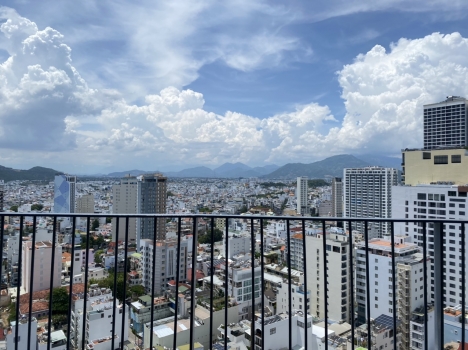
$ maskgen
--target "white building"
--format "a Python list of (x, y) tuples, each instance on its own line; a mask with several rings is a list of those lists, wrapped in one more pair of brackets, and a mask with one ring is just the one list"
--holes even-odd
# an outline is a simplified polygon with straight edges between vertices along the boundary
[[(234, 298), (239, 303), (252, 301), (252, 271), (251, 266), (249, 261), (241, 262), (239, 265), (233, 264), (230, 265), (228, 274), (229, 278), (228, 283), (228, 295)], [(260, 298), (261, 284), (261, 267), (257, 265), (254, 269), (255, 294), (255, 298), (256, 304)]]
[[(425, 348), (424, 331), (425, 315), (424, 306), (417, 309), (412, 312), (412, 316), (410, 322), (410, 327), (411, 331), (410, 336), (410, 345), (409, 349), (414, 350), (419, 350)], [(435, 332), (433, 331), (435, 328), (434, 306), (432, 304), (427, 306), (427, 312), (428, 342), (428, 349), (433, 344), (435, 344)]]
[[(395, 168), (372, 167), (367, 167), (363, 168), (350, 168), (344, 169), (343, 186), (343, 194), (344, 198), (343, 205), (344, 216), (350, 218), (390, 218), (392, 214), (391, 196), (392, 192), (392, 186), (398, 185), (398, 172)], [(389, 232), (389, 223), (387, 222), (368, 224), (373, 227), (373, 231), (379, 238), (383, 234)], [(364, 234), (364, 222), (354, 222), (352, 228), (358, 230)]]
[[(414, 219), (422, 218), (466, 220), (468, 193), (468, 189), (464, 186), (442, 185), (419, 185), (417, 186), (399, 186), (393, 187), (393, 217)], [(444, 245), (445, 263), (444, 281), (446, 294), (446, 305), (451, 306), (461, 304), (461, 282), (460, 277), (462, 268), (460, 264), (461, 234), (459, 224), (445, 225), (444, 231), (446, 236)], [(395, 233), (403, 235), (408, 235), (418, 246), (423, 247), (423, 229), (422, 224), (409, 222), (407, 223), (395, 223)], [(427, 249), (430, 256), (434, 257), (434, 224), (427, 223)], [(434, 286), (434, 277), (428, 275), (429, 286)], [(429, 299), (433, 302), (434, 292), (430, 290)], [(468, 250), (468, 239), (464, 249)], [(429, 271), (432, 264), (428, 264)]]
[(297, 180), (296, 199), (297, 197), (297, 207), (296, 211), (298, 215), (308, 215), (309, 213), (308, 200), (308, 178), (304, 176), (302, 177), (298, 177)]
[[(116, 307), (113, 311), (113, 297), (111, 289), (100, 289), (96, 285), (92, 285), (88, 292), (88, 297), (86, 305), (86, 310), (84, 311), (84, 294), (75, 294), (75, 298), (73, 299), (71, 317), (72, 317), (70, 338), (72, 346), (81, 346), (83, 334), (83, 317), (87, 317), (84, 327), (85, 343), (88, 349), (99, 350), (110, 350), (121, 349), (122, 336), (121, 332), (122, 328), (123, 306), (125, 306), (125, 324), (128, 324), (129, 314), (128, 306), (125, 304), (120, 304), (116, 299)], [(115, 328), (114, 349), (112, 349), (112, 339), (111, 334), (114, 312), (115, 310)], [(128, 326), (124, 327), (124, 334), (123, 343), (128, 339)]]
[[(289, 316), (286, 314), (280, 314), (265, 318), (264, 322), (264, 330), (265, 334), (263, 335), (264, 343), (264, 349), (285, 349), (289, 348), (289, 342), (290, 338), (294, 349), (305, 349), (305, 328), (308, 332), (307, 339), (308, 339), (307, 350), (314, 350), (318, 349), (316, 337), (313, 333), (312, 316), (307, 315), (307, 326), (305, 323), (305, 318), (303, 312), (296, 312), (292, 314), (292, 334), (288, 334), (289, 330)], [(262, 319), (258, 318), (255, 322), (255, 349), (262, 349), (262, 324), (261, 326)]]
[[(353, 254), (349, 249), (348, 237), (346, 234), (337, 232), (333, 233), (329, 232), (326, 237), (327, 271), (329, 271), (327, 280), (328, 284), (328, 317), (332, 320), (350, 322), (350, 294), (351, 282), (349, 264), (349, 253)], [(319, 233), (312, 235), (306, 235), (306, 252), (304, 255), (306, 259), (307, 269), (307, 289), (311, 291), (310, 313), (322, 319), (325, 315), (325, 290), (324, 271), (325, 269), (323, 255), (323, 234)]]
[[(370, 240), (368, 244), (368, 249), (369, 271), (366, 271), (366, 249), (364, 241), (357, 243), (356, 260), (356, 296), (357, 302), (358, 324), (362, 324), (366, 322), (367, 317), (366, 308), (367, 295), (366, 294), (366, 273), (369, 278), (370, 306), (370, 317), (374, 319), (381, 315), (386, 315), (393, 316), (394, 311), (393, 298), (393, 283), (397, 283), (392, 276), (392, 250), (391, 241), (389, 235), (382, 238), (375, 238)], [(395, 262), (397, 264), (419, 252), (419, 248), (416, 244), (410, 243), (410, 238), (405, 236), (395, 236), (394, 240), (395, 244), (394, 248)], [(418, 298), (422, 298), (422, 289), (420, 293), (416, 294)], [(423, 277), (423, 273), (418, 271), (418, 276)], [(422, 282), (418, 282), (418, 285), (414, 288), (419, 288)], [(397, 290), (399, 285), (395, 285)]]
[(332, 194), (331, 198), (332, 206), (331, 216), (336, 217), (342, 217), (343, 215), (343, 183), (341, 178), (335, 177), (332, 180)]
[[(180, 257), (177, 256), (177, 238), (164, 241), (155, 241), (148, 239), (142, 239), (140, 242), (140, 251), (143, 256), (143, 285), (149, 293), (151, 290), (151, 282), (153, 283), (155, 295), (161, 295), (167, 288), (167, 283), (172, 280), (176, 280), (177, 266), (179, 263), (179, 282), (187, 281), (187, 269), (188, 245), (186, 240), (181, 240), (180, 251)], [(153, 257), (156, 253), (155, 269), (153, 273)]]
[(76, 212), (79, 213), (94, 213), (94, 195), (92, 194), (86, 194), (77, 198), (76, 203)]
[[(48, 241), (36, 242), (34, 261), (32, 261), (32, 241), (25, 241), (22, 246), (22, 285), (26, 293), (38, 291), (50, 288), (51, 272), (52, 270), (54, 272), (53, 279), (53, 288), (61, 287), (62, 255), (62, 248), (60, 245), (56, 244), (55, 248), (54, 267), (52, 267), (52, 242)], [(32, 287), (30, 284), (32, 270), (32, 266), (34, 269), (34, 277)]]
[[(30, 321), (25, 317), (19, 319), (18, 335), (18, 339), (16, 339), (16, 321), (11, 321), (11, 326), (8, 330), (6, 337), (6, 350), (14, 350), (16, 342), (18, 345), (18, 349), (37, 349), (38, 340), (36, 335), (37, 327), (37, 322), (36, 318), (32, 318)], [(31, 331), (31, 339), (28, 347), (28, 325)]]
[(304, 284), (294, 283), (290, 285), (286, 282), (286, 283), (283, 282), (278, 290), (276, 297), (276, 313), (289, 313), (289, 287), (291, 290), (291, 311), (300, 311), (304, 312), (305, 308), (305, 299), (307, 298), (308, 314), (311, 307), (311, 300), (310, 298), (311, 294), (310, 290), (306, 291)]

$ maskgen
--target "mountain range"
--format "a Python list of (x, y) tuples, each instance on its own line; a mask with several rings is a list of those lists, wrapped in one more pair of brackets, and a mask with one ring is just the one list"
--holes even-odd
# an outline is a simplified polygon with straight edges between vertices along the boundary
[[(311, 179), (320, 179), (329, 176), (334, 176), (341, 177), (345, 168), (375, 165), (400, 169), (401, 160), (399, 158), (371, 155), (337, 155), (310, 164), (298, 163), (289, 163), (280, 167), (276, 165), (268, 165), (261, 167), (251, 167), (240, 162), (234, 163), (226, 163), (214, 169), (203, 166), (190, 168), (175, 172), (155, 171), (145, 171), (136, 169), (119, 172), (113, 172), (106, 175), (102, 174), (96, 175), (93, 177), (105, 177), (120, 178), (129, 174), (133, 176), (150, 173), (162, 173), (170, 178), (241, 178), (258, 177), (268, 179), (291, 179), (301, 176), (307, 176)], [(0, 180), (10, 181), (15, 180), (43, 180), (52, 181), (55, 175), (64, 173), (49, 168), (39, 167), (34, 167), (28, 170), (19, 170), (0, 166)], [(90, 177), (83, 175), (82, 177)]]

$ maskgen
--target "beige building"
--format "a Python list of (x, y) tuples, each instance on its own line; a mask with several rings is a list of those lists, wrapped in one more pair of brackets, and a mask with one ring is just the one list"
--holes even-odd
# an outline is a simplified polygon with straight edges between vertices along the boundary
[(464, 148), (445, 148), (443, 149), (434, 149), (430, 150), (422, 149), (406, 149), (402, 151), (402, 184), (409, 185), (428, 184), (442, 182), (452, 182), (458, 185), (463, 185), (467, 184), (468, 165), (468, 150)]
[[(113, 214), (137, 214), (137, 178), (133, 176), (128, 176), (121, 179), (120, 184), (114, 185), (112, 189), (113, 197)], [(128, 228), (128, 237), (129, 243), (136, 243), (136, 218), (130, 218)], [(126, 220), (121, 218), (119, 221), (119, 225), (118, 240), (125, 240)], [(112, 220), (112, 240), (116, 242), (116, 227), (117, 221), (114, 217)]]
[(94, 198), (93, 194), (87, 194), (77, 198), (76, 203), (76, 213), (94, 213)]
[[(36, 242), (35, 247), (36, 251), (35, 252), (34, 261), (32, 261), (32, 241), (25, 241), (22, 246), (22, 285), (26, 293), (49, 289), (50, 287), (51, 270), (52, 262), (52, 242), (48, 241)], [(55, 252), (53, 283), (53, 289), (61, 286), (62, 254), (62, 247), (56, 243)], [(31, 286), (30, 281), (32, 272), (34, 275), (33, 285)], [(34, 271), (32, 271), (32, 267), (34, 267)]]

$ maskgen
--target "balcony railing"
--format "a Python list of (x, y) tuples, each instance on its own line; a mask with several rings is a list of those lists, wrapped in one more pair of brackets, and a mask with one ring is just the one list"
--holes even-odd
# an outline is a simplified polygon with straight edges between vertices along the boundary
[[(220, 337), (214, 331), (228, 324), (227, 337), (237, 337), (244, 332), (233, 323), (242, 302), (251, 322), (245, 326), (251, 330), (244, 335), (248, 343), (255, 334), (255, 348), (266, 349), (266, 341), (281, 331), (290, 349), (299, 344), (306, 349), (312, 348), (312, 342), (324, 343), (324, 349), (339, 349), (341, 338), (353, 348), (367, 344), (375, 344), (382, 330), (395, 335), (391, 348), (397, 349), (401, 326), (410, 327), (407, 320), (416, 318), (409, 315), (400, 321), (397, 314), (398, 308), (409, 308), (408, 295), (399, 296), (404, 285), (397, 282), (397, 249), (404, 248), (396, 244), (395, 224), (418, 223), (422, 229), (422, 255), (428, 258), (428, 224), (433, 228), (433, 260), (423, 259), (423, 304), (423, 313), (420, 306), (418, 320), (422, 322), (422, 334), (417, 340), (424, 340), (424, 349), (443, 349), (444, 319), (444, 308), (451, 305), (444, 298), (453, 292), (461, 297), (459, 315), (465, 315), (465, 246), (465, 221), (427, 219), (363, 219), (267, 216), (207, 215), (203, 214), (179, 215), (36, 214), (0, 213), (0, 251), (7, 250), (8, 224), (19, 221), (18, 266), (21, 273), (15, 286), (6, 277), (8, 273), (4, 255), (1, 274), (3, 289), (17, 287), (10, 309), (10, 325), (7, 329), (7, 347), (16, 350), (28, 348), (33, 343), (47, 344), (47, 350), (58, 345), (55, 332), (63, 331), (66, 349), (129, 349), (129, 342), (134, 342), (137, 348), (151, 349), (162, 346), (154, 336), (153, 329), (169, 319), (158, 319), (154, 307), (149, 308), (149, 323), (143, 326), (143, 338), (129, 337), (129, 307), (132, 295), (128, 294), (128, 280), (130, 240), (130, 219), (137, 218), (152, 220), (154, 238), (161, 222), (176, 221), (176, 230), (170, 239), (176, 240), (175, 251), (155, 249), (161, 241), (152, 241), (142, 253), (141, 267), (155, 272), (145, 289), (150, 303), (163, 294), (171, 300), (168, 304), (173, 311), (171, 344), (163, 346), (174, 349), (184, 344), (180, 332), (187, 331), (189, 349), (195, 349), (194, 344), (204, 337), (201, 332), (208, 332), (208, 349)], [(277, 273), (288, 286), (302, 284), (307, 292), (311, 284), (318, 285), (317, 298), (294, 300), (293, 306), (292, 288), (287, 288), (287, 313), (277, 317), (269, 311), (268, 297), (257, 298), (253, 289), (256, 277), (260, 276), (261, 295), (264, 296), (271, 283), (267, 280), (264, 255), (268, 235), (265, 225), (277, 221), (286, 222), (286, 252), (291, 244), (291, 227), (301, 228), (304, 263), (312, 248), (320, 251), (321, 271), (316, 260), (301, 266), (300, 283), (295, 282), (297, 277), (292, 269)], [(105, 258), (121, 261), (121, 272), (125, 278), (118, 279), (119, 268), (114, 272), (110, 295), (108, 289), (100, 291), (91, 281), (89, 270), (94, 238), (91, 232), (91, 220), (106, 217), (115, 218), (115, 236), (109, 244), (113, 253)], [(73, 241), (78, 220), (86, 220), (86, 227), (81, 245), (86, 253), (79, 252), (84, 261), (77, 259), (74, 241), (71, 250), (70, 271), (74, 271), (74, 264), (80, 262), (85, 266), (81, 284), (74, 282), (73, 272), (69, 279), (55, 280), (62, 256), (56, 256), (60, 231), (59, 223), (69, 219)], [(347, 252), (338, 252), (342, 255), (332, 267), (328, 234), (310, 235), (316, 238), (312, 247), (308, 241), (307, 228), (311, 225), (325, 233), (330, 222), (335, 222), (344, 227), (363, 226), (363, 242), (357, 243), (345, 229), (342, 234), (347, 236)], [(444, 224), (457, 225), (460, 231), (458, 253), (461, 270), (461, 288), (454, 290), (444, 278), (447, 248)], [(229, 261), (230, 220), (247, 220), (250, 240), (249, 257), (237, 264)], [(385, 292), (390, 294), (393, 311), (387, 312), (392, 322), (380, 323), (371, 317), (372, 308), (378, 306), (370, 281), (370, 274), (388, 274)], [(371, 241), (369, 235), (369, 223), (388, 223), (390, 228), (384, 255), (391, 262), (383, 269), (377, 270), (371, 269), (375, 241)], [(211, 274), (204, 279), (209, 289), (200, 291), (197, 278), (199, 248), (198, 241), (201, 234), (209, 236), (208, 272), (216, 263), (217, 276)], [(338, 300), (330, 300), (332, 280), (336, 278), (340, 295), (342, 282), (349, 282), (347, 304), (342, 306), (342, 320), (332, 320), (329, 316), (330, 306)], [(348, 321), (351, 329), (346, 335), (329, 334), (333, 321)], [(215, 245), (215, 222), (217, 218), (225, 219), (222, 242)], [(243, 289), (234, 285), (235, 269), (250, 270), (249, 277), (243, 280)], [(43, 220), (51, 224), (50, 240), (44, 240), (44, 232), (39, 232), (38, 223)], [(174, 268), (168, 277), (156, 268), (157, 254), (163, 254), (164, 269)], [(98, 315), (106, 327), (104, 333), (89, 325)], [(68, 288), (68, 302), (54, 292), (58, 285)], [(34, 292), (42, 291), (41, 301), (47, 301), (45, 310), (39, 310)], [(182, 233), (182, 222), (190, 226), (191, 240), (185, 240)], [(321, 320), (324, 337), (319, 339), (312, 330)], [(212, 247), (224, 248), (224, 260), (220, 262)], [(434, 322), (431, 326), (428, 321), (429, 306), (433, 303)], [(461, 322), (460, 343), (465, 343), (465, 322)], [(155, 291), (156, 273), (163, 283), (163, 289)], [(209, 306), (207, 315), (197, 314), (196, 307)], [(29, 325), (33, 322), (44, 329), (41, 335)], [(291, 254), (286, 254), (283, 266), (291, 266)], [(363, 264), (360, 274), (356, 282), (356, 263)], [(37, 278), (49, 281), (47, 286), (38, 287)], [(317, 306), (311, 328), (310, 310)], [(25, 222), (32, 220), (32, 230), (27, 231)], [(221, 346), (227, 350), (230, 342), (222, 341)], [(275, 322), (288, 327), (271, 328)], [(96, 339), (89, 339), (93, 331), (100, 336)], [(173, 266), (170, 254), (175, 254), (176, 265)], [(365, 257), (356, 260), (356, 250)], [(45, 246), (38, 247), (39, 240), (46, 241)], [(347, 268), (342, 270), (342, 261), (347, 261)], [(348, 277), (342, 277), (341, 271), (347, 271)], [(428, 343), (430, 333), (435, 343)], [(46, 254), (42, 249), (50, 249), (50, 256)], [(309, 276), (316, 276), (316, 280), (308, 281)], [(66, 305), (66, 310), (61, 309), (59, 303)], [(182, 273), (191, 268), (190, 275)], [(62, 323), (56, 320), (62, 315)], [(197, 225), (202, 220), (205, 226)], [(408, 327), (406, 334), (413, 332)], [(190, 250), (192, 254), (182, 255)], [(123, 222), (124, 230), (119, 229)]]

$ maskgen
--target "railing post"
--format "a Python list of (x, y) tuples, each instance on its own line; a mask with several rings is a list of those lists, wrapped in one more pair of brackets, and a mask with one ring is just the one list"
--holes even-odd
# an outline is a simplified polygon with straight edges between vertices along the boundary
[(434, 269), (434, 304), (435, 330), (435, 340), (434, 349), (443, 350), (443, 339), (444, 323), (443, 319), (444, 299), (443, 292), (444, 288), (443, 263), (443, 252), (444, 248), (443, 239), (443, 223), (439, 222), (434, 222), (434, 264), (433, 262)]

